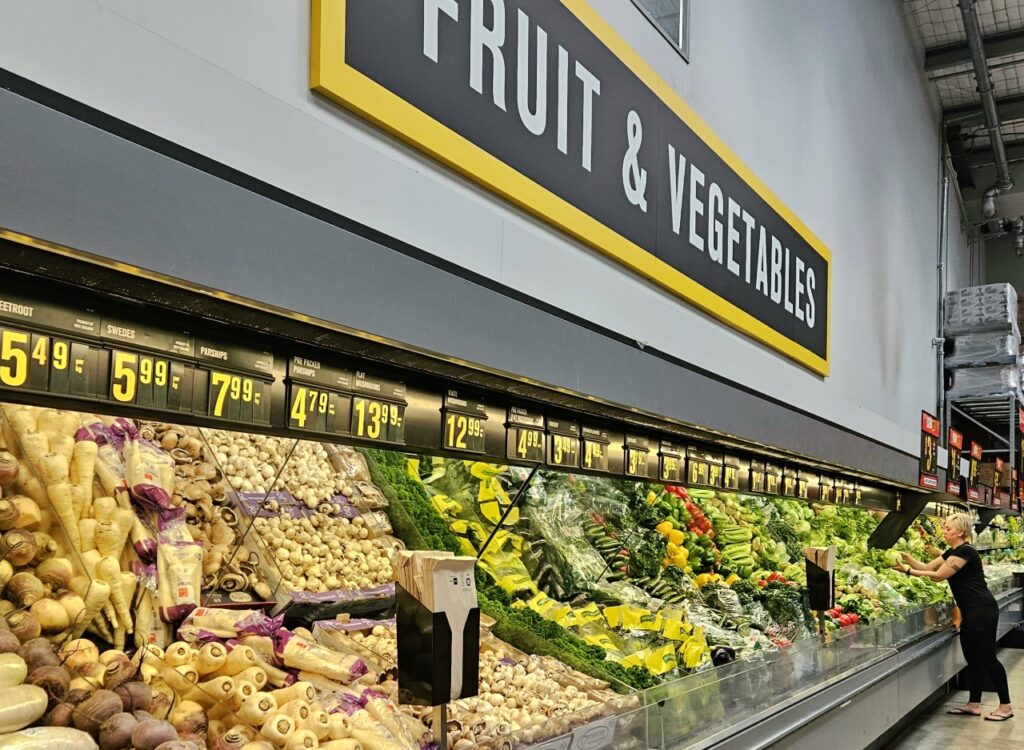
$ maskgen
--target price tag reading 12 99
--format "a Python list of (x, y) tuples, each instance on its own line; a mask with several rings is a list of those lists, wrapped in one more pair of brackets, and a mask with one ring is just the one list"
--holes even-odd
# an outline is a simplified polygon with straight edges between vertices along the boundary
[(485, 448), (485, 437), (483, 421), (480, 417), (449, 411), (445, 411), (443, 445), (444, 449), (479, 453), (483, 453)]
[(404, 406), (397, 404), (358, 396), (354, 396), (352, 404), (351, 431), (355, 437), (399, 443), (404, 442)]

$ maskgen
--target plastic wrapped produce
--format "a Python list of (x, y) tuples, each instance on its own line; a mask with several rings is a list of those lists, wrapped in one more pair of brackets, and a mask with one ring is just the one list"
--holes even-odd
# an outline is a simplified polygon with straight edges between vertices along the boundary
[(953, 369), (947, 375), (947, 397), (952, 400), (1015, 395), (1019, 400), (1021, 397), (1020, 371), (1017, 365)]
[(991, 284), (946, 292), (945, 301), (944, 328), (946, 336), (956, 336), (964, 333), (990, 331), (1013, 331), (1019, 336), (1017, 321), (1017, 293), (1011, 284)]
[(946, 368), (973, 367), (998, 364), (1014, 364), (1018, 362), (1020, 345), (1020, 336), (1014, 332), (988, 332), (984, 333), (965, 334), (951, 339), (951, 344), (945, 358)]

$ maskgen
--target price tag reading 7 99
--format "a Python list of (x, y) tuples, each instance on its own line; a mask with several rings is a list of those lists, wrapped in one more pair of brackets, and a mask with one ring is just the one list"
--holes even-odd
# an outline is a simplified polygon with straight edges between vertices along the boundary
[(255, 378), (212, 370), (209, 376), (208, 410), (210, 415), (220, 418), (246, 422), (265, 423), (263, 397), (264, 383)]

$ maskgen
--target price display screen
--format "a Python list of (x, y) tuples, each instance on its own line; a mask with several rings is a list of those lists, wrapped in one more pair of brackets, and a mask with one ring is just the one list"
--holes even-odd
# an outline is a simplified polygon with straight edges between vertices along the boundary
[(487, 418), (486, 408), (484, 404), (464, 398), (456, 390), (449, 390), (445, 395), (442, 424), (442, 447), (448, 450), (475, 453), (485, 453), (485, 422)]
[(669, 441), (662, 441), (659, 453), (659, 480), (663, 482), (677, 483), (683, 480), (685, 448)]
[(783, 476), (782, 467), (768, 463), (765, 468), (766, 480), (766, 492), (769, 494), (780, 494), (781, 487)]
[(288, 428), (334, 435), (347, 433), (350, 426), (352, 375), (349, 371), (326, 366), (318, 359), (294, 356), (288, 361)]
[(538, 413), (522, 407), (510, 407), (508, 414), (508, 433), (507, 455), (512, 459), (527, 462), (535, 462), (539, 463), (545, 461), (545, 417)]
[(597, 471), (608, 471), (608, 458), (610, 439), (607, 431), (600, 429), (583, 426), (581, 430), (582, 441), (583, 445), (582, 468)]
[(723, 488), (733, 490), (739, 490), (741, 483), (741, 467), (738, 458), (731, 456), (725, 456), (723, 467)]
[(765, 494), (767, 485), (766, 478), (766, 467), (763, 461), (751, 461), (750, 472), (750, 491)]
[(549, 463), (555, 466), (570, 468), (578, 468), (580, 464), (580, 429), (578, 424), (559, 419), (549, 418), (547, 424), (549, 432)]
[(805, 471), (799, 471), (797, 474), (797, 497), (804, 499), (810, 499), (813, 482), (814, 480), (812, 476)]
[(350, 395), (324, 390), (301, 384), (292, 384), (289, 390), (289, 428), (332, 434), (343, 433), (349, 424)]
[(798, 481), (796, 469), (785, 468), (783, 471), (783, 482), (782, 495), (790, 497), (798, 497)]
[(269, 424), (269, 383), (252, 376), (216, 370), (211, 370), (208, 375), (207, 412), (211, 416), (226, 420), (258, 424)]
[(352, 400), (351, 432), (354, 437), (398, 443), (404, 442), (404, 405), (361, 396), (354, 396)]
[(632, 477), (645, 478), (649, 476), (648, 456), (650, 449), (650, 439), (645, 437), (632, 435), (626, 435), (624, 460), (625, 466), (625, 474)]
[(835, 483), (832, 478), (823, 475), (819, 477), (819, 498), (821, 502), (833, 503), (837, 501), (835, 493)]
[(351, 422), (351, 434), (355, 437), (376, 441), (399, 443), (405, 443), (405, 383), (390, 381), (375, 377), (363, 371), (355, 371), (353, 386), (355, 393), (352, 399)]
[(194, 366), (161, 356), (113, 348), (110, 353), (110, 359), (108, 397), (113, 403), (174, 411), (190, 411), (192, 407), (192, 391)]

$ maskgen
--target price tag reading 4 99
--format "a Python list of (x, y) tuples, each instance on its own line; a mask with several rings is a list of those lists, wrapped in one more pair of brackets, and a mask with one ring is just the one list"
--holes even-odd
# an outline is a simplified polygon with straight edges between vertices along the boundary
[(524, 461), (537, 462), (542, 462), (545, 456), (544, 435), (543, 430), (527, 427), (516, 427), (515, 434), (514, 454), (516, 458)]

